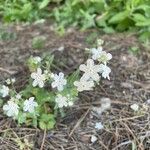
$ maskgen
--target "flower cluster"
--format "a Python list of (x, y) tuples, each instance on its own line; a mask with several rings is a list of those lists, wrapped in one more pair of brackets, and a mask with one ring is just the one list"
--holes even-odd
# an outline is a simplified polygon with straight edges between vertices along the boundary
[(7, 96), (8, 96), (9, 92), (9, 88), (7, 86), (3, 85), (2, 84), (2, 88), (0, 90), (0, 94), (1, 94), (3, 98)]
[[(48, 72), (46, 71), (44, 71), (43, 75), (42, 72), (41, 68), (37, 68), (37, 71), (32, 73), (31, 76), (32, 80), (33, 78), (33, 84), (32, 82), (33, 87), (39, 86), (39, 88), (43, 88), (44, 87), (45, 79), (46, 81), (46, 76), (49, 76), (50, 77), (52, 81), (51, 83), (51, 87), (55, 89), (55, 88), (59, 91), (57, 92), (62, 92), (67, 83), (67, 81), (64, 76), (64, 73), (60, 72), (58, 73), (60, 74), (54, 74), (52, 73), (48, 75)], [(67, 106), (71, 106), (72, 102), (73, 101), (68, 100), (70, 99), (66, 97), (61, 95), (62, 94), (57, 94), (55, 99), (56, 105), (57, 106), (60, 108), (67, 107)]]
[[(21, 107), (17, 104), (17, 102), (19, 99), (20, 98), (21, 100), (21, 97), (17, 97), (20, 95), (16, 95), (15, 99), (13, 96), (3, 107), (4, 112), (7, 116), (15, 118), (18, 116), (19, 112), (20, 109), (21, 111)], [(36, 101), (34, 101), (34, 97), (30, 97), (30, 98), (24, 101), (23, 104), (23, 111), (25, 112), (34, 113), (35, 109), (38, 105)]]
[(111, 70), (107, 65), (109, 61), (110, 60), (112, 59), (112, 55), (109, 53), (105, 53), (107, 52), (103, 51), (102, 44), (105, 43), (101, 40), (98, 40), (98, 44), (97, 42), (98, 47), (97, 48), (87, 49), (86, 50), (91, 54), (91, 58), (88, 59), (86, 64), (81, 64), (79, 68), (80, 70), (80, 71), (84, 72), (84, 73), (80, 79), (79, 81), (75, 81), (74, 84), (77, 88), (78, 91), (80, 92), (88, 90), (92, 90), (95, 85), (94, 82), (98, 83), (100, 79), (100, 74), (103, 78), (107, 79), (106, 78), (110, 80), (109, 73), (110, 75)]
[[(15, 81), (15, 79), (8, 79), (4, 82), (8, 85), (0, 85), (0, 96), (8, 101), (4, 101), (3, 110), (6, 115), (13, 118), (17, 120), (19, 124), (24, 123), (28, 125), (38, 126), (42, 129), (51, 129), (55, 124), (55, 119), (59, 113), (63, 115), (63, 109), (66, 107), (71, 107), (74, 103), (78, 96), (78, 93), (84, 91), (91, 91), (100, 80), (101, 76), (106, 79), (110, 79), (109, 75), (111, 70), (107, 65), (112, 56), (111, 54), (104, 51), (102, 47), (103, 41), (99, 39), (97, 48), (87, 49), (91, 57), (86, 62), (86, 64), (80, 64), (79, 69), (83, 74), (80, 78), (78, 70), (72, 74), (65, 76), (63, 72), (52, 72), (53, 68), (51, 68), (54, 56), (46, 56), (42, 58), (38, 56), (35, 57), (31, 56), (27, 62), (29, 69), (31, 73), (28, 83), (24, 89), (18, 92), (14, 88), (13, 84)], [(102, 124), (97, 124), (96, 128), (101, 128)]]

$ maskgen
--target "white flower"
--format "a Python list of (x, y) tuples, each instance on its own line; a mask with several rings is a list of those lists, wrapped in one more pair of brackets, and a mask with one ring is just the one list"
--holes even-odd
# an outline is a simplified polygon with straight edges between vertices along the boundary
[(68, 101), (68, 106), (73, 106), (73, 102), (72, 101)]
[(15, 83), (16, 79), (14, 78), (12, 78), (11, 81), (11, 83)]
[(150, 99), (148, 99), (147, 102), (147, 104), (150, 104)]
[(16, 99), (19, 99), (17, 100), (21, 99), (22, 95), (18, 94), (16, 95)]
[(34, 80), (32, 84), (33, 86), (34, 87), (39, 86), (41, 88), (44, 86), (45, 76), (46, 75), (42, 74), (42, 70), (39, 68), (36, 70), (38, 71), (31, 74), (31, 78), (35, 79)]
[(54, 80), (51, 85), (53, 89), (54, 88), (57, 87), (58, 92), (59, 91), (63, 91), (64, 87), (64, 85), (68, 84), (67, 83), (67, 81), (68, 80), (64, 79), (64, 75), (61, 71), (59, 74), (60, 75), (54, 74), (53, 80), (54, 78)]
[(9, 85), (11, 84), (11, 81), (12, 80), (8, 79), (4, 81), (8, 84), (6, 85)]
[(17, 80), (15, 78), (9, 79), (9, 78), (6, 80), (4, 81), (8, 84), (6, 85), (9, 85), (15, 82)]
[(91, 78), (92, 79), (95, 81), (99, 81), (100, 78), (98, 72), (100, 72), (100, 66), (98, 65), (94, 65), (94, 61), (92, 59), (88, 59), (87, 61), (87, 65), (83, 64), (80, 65), (79, 69), (84, 72), (86, 73), (83, 74), (83, 78), (85, 78), (87, 80)]
[(97, 141), (97, 137), (93, 135), (91, 137), (91, 142), (94, 143)]
[(68, 106), (73, 106), (74, 102), (73, 104), (73, 99), (70, 94), (66, 94), (68, 95), (66, 96), (68, 100)]
[(95, 125), (95, 128), (98, 130), (100, 130), (104, 128), (101, 122), (97, 122)]
[(0, 92), (2, 95), (2, 97), (5, 97), (9, 95), (9, 88), (7, 86), (3, 85), (2, 88), (1, 90), (0, 88)]
[(75, 81), (74, 84), (77, 88), (77, 89), (79, 92), (83, 91), (92, 90), (94, 86), (94, 82), (90, 80), (88, 81), (86, 81), (82, 76), (80, 80), (81, 81)]
[(67, 107), (68, 106), (68, 102), (66, 101), (68, 101), (67, 97), (61, 96), (63, 95), (58, 94), (56, 98), (55, 97), (55, 101), (58, 107), (60, 108)]
[(104, 44), (104, 41), (102, 39), (98, 39), (97, 41), (97, 45), (100, 46)]
[(35, 64), (36, 64), (40, 63), (42, 59), (40, 58), (42, 57), (36, 56), (32, 58), (34, 59), (33, 60)]
[(6, 103), (3, 107), (4, 112), (8, 115), (6, 116), (13, 117), (14, 117), (18, 115), (19, 111), (18, 108), (19, 110), (19, 106), (15, 103), (12, 101), (8, 101), (7, 104)]
[(130, 107), (132, 110), (137, 111), (139, 110), (139, 105), (137, 104), (132, 104)]
[(111, 58), (112, 60), (112, 55), (109, 53), (107, 53), (104, 51), (103, 50), (99, 56), (98, 61), (103, 62), (105, 65)]
[(110, 80), (109, 73), (110, 75), (111, 69), (109, 67), (103, 64), (100, 64), (100, 73), (102, 73), (102, 77), (106, 79), (106, 78)]
[(93, 48), (90, 50), (92, 54), (92, 58), (93, 60), (97, 60), (99, 58), (102, 51), (102, 47), (97, 47), (99, 48)]
[(30, 97), (29, 99), (24, 101), (24, 103), (23, 110), (27, 112), (32, 113), (34, 112), (36, 106), (37, 107), (38, 106), (37, 102), (34, 101), (34, 97)]

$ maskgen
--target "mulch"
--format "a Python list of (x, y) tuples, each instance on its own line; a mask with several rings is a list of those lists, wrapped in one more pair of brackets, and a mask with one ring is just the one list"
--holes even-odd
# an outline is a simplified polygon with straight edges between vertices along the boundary
[[(85, 92), (80, 95), (79, 99), (72, 108), (65, 111), (67, 115), (63, 118), (59, 118), (54, 129), (50, 131), (42, 131), (39, 129), (24, 126), (18, 126), (15, 121), (5, 116), (1, 113), (0, 118), (0, 150), (17, 150), (24, 146), (23, 149), (28, 150), (30, 149), (37, 150), (41, 149), (46, 150), (128, 150), (132, 149), (145, 150), (150, 150), (150, 105), (146, 103), (149, 98), (150, 100), (150, 51), (143, 44), (139, 42), (136, 36), (132, 34), (121, 34), (117, 33), (113, 35), (106, 35), (96, 30), (79, 31), (72, 29), (67, 30), (65, 36), (60, 36), (54, 31), (53, 27), (47, 23), (35, 25), (21, 24), (0, 27), (7, 33), (14, 35), (4, 39), (0, 39), (0, 82), (9, 77), (16, 77), (16, 88), (19, 90), (22, 86), (26, 84), (27, 77), (29, 73), (26, 66), (26, 60), (31, 55), (40, 56), (46, 53), (51, 53), (55, 55), (54, 62), (58, 69), (68, 74), (75, 70), (81, 63), (85, 62), (87, 55), (84, 50), (86, 47), (90, 48), (96, 43), (96, 39), (99, 38), (105, 40), (104, 49), (113, 55), (113, 59), (109, 64), (112, 70), (110, 77), (110, 81), (102, 79), (99, 86), (98, 86), (91, 92)], [(101, 104), (100, 100), (103, 98), (109, 98), (111, 101), (111, 108), (100, 115), (97, 114), (92, 111), (92, 107), (99, 107)], [(37, 49), (33, 48), (32, 42), (35, 37), (45, 37), (44, 47)], [(102, 122), (104, 129), (98, 131), (94, 128), (95, 122)], [(133, 104), (139, 104), (139, 112), (135, 112), (129, 107)], [(131, 47), (137, 47), (141, 50), (136, 55), (131, 52)], [(98, 139), (94, 144), (90, 142), (91, 135), (95, 135)], [(65, 48), (63, 52), (57, 50), (62, 46)]]

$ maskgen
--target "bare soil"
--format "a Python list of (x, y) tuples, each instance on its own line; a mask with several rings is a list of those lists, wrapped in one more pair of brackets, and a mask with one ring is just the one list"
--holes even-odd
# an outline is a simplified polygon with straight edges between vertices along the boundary
[[(66, 74), (71, 72), (77, 68), (80, 64), (86, 60), (85, 48), (94, 46), (98, 37), (105, 40), (104, 50), (112, 53), (113, 58), (110, 64), (112, 71), (110, 77), (110, 81), (106, 80), (102, 80), (99, 86), (92, 92), (85, 92), (81, 94), (79, 99), (73, 108), (67, 110), (67, 115), (63, 118), (59, 118), (54, 130), (44, 132), (38, 129), (23, 126), (19, 127), (15, 121), (5, 116), (1, 113), (0, 118), (0, 150), (16, 150), (21, 149), (21, 145), (24, 150), (34, 149), (35, 150), (98, 150), (150, 150), (150, 104), (147, 104), (147, 100), (150, 99), (150, 50), (146, 49), (137, 39), (135, 35), (127, 34), (103, 35), (98, 30), (89, 30), (85, 32), (70, 30), (63, 36), (57, 35), (49, 24), (43, 24), (39, 25), (15, 25), (3, 27), (3, 30), (14, 35), (6, 40), (0, 38), (0, 81), (3, 82), (3, 80), (11, 76), (17, 78), (16, 86), (18, 90), (26, 84), (26, 80), (29, 75), (26, 65), (27, 58), (31, 55), (40, 56), (51, 51), (55, 56), (55, 62), (58, 66), (57, 70), (63, 70)], [(100, 106), (100, 100), (105, 97), (111, 99), (111, 108), (100, 115), (93, 112), (91, 108)], [(39, 36), (45, 37), (45, 42), (43, 47), (39, 49), (32, 48), (32, 39)], [(97, 131), (94, 127), (96, 122), (102, 122), (104, 126), (104, 129)], [(140, 106), (138, 112), (134, 112), (130, 107), (131, 105), (136, 103)], [(137, 47), (141, 50), (135, 55), (128, 50), (133, 47)], [(98, 139), (95, 143), (91, 143), (90, 140), (91, 135), (95, 135)], [(57, 50), (62, 46), (65, 48), (63, 52)]]

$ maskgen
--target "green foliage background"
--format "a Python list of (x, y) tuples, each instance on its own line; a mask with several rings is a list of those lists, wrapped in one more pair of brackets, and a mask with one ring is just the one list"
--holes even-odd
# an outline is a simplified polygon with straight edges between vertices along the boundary
[(85, 29), (95, 27), (102, 29), (105, 33), (113, 33), (117, 31), (121, 32), (126, 31), (138, 31), (140, 38), (144, 41), (150, 37), (150, 0), (4, 0), (0, 0), (0, 14), (4, 22), (17, 22), (19, 21), (30, 22), (44, 18), (49, 18), (54, 19), (57, 24), (58, 30), (63, 31), (65, 27), (72, 26), (78, 27), (81, 29)]

